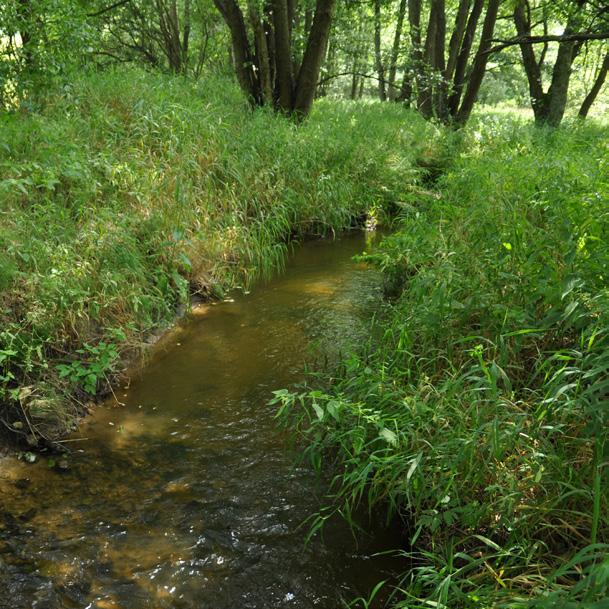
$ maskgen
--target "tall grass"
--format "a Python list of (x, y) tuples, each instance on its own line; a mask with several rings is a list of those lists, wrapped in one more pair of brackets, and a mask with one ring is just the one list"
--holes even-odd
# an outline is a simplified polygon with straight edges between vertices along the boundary
[(108, 385), (125, 352), (137, 348), (148, 331), (173, 318), (176, 308), (192, 294), (215, 295), (232, 286), (246, 284), (281, 265), (290, 239), (313, 233), (324, 234), (349, 226), (364, 213), (404, 198), (415, 178), (414, 161), (436, 132), (417, 117), (399, 108), (319, 102), (310, 121), (300, 127), (267, 111), (251, 112), (232, 81), (208, 79), (199, 85), (181, 79), (124, 69), (115, 72), (75, 76), (70, 83), (48, 94), (46, 107), (37, 113), (0, 114), (0, 422), (34, 442), (38, 436), (59, 434), (72, 424), (74, 407)]
[[(349, 517), (357, 505), (386, 508), (389, 517), (402, 517), (407, 541), (401, 548), (410, 569), (394, 593), (394, 605), (402, 608), (541, 607), (605, 607), (609, 593), (609, 548), (607, 406), (609, 402), (609, 247), (609, 165), (608, 128), (595, 125), (573, 125), (551, 133), (515, 120), (487, 117), (468, 128), (450, 166), (433, 191), (403, 204), (401, 229), (365, 259), (383, 269), (394, 297), (375, 325), (369, 347), (346, 359), (334, 375), (299, 391), (280, 390), (276, 395), (283, 416), (303, 435), (308, 455), (318, 467), (326, 461), (335, 465), (332, 509)], [(317, 525), (329, 514), (321, 513)]]

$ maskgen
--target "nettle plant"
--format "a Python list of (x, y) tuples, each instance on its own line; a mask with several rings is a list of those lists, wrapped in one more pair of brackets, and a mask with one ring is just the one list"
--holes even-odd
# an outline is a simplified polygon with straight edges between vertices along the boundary
[(112, 329), (110, 333), (111, 341), (100, 340), (95, 346), (85, 342), (84, 347), (76, 351), (80, 358), (69, 363), (56, 365), (60, 377), (66, 379), (75, 385), (81, 388), (89, 395), (96, 395), (101, 381), (108, 381), (108, 376), (115, 371), (120, 358), (118, 343), (126, 341), (126, 337), (123, 331), (119, 329)]

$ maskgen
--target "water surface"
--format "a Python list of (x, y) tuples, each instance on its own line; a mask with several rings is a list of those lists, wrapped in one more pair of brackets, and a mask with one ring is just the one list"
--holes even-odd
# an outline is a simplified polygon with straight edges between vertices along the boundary
[(350, 531), (340, 522), (329, 523), (324, 536), (305, 547), (303, 520), (318, 509), (327, 485), (305, 465), (296, 467), (286, 438), (276, 427), (273, 408), (267, 405), (272, 390), (301, 380), (304, 363), (316, 358), (332, 358), (365, 336), (367, 322), (378, 301), (380, 286), (377, 274), (354, 263), (350, 257), (364, 248), (364, 236), (359, 234), (328, 242), (311, 242), (297, 249), (283, 274), (245, 294), (233, 295), (227, 302), (200, 307), (160, 342), (144, 369), (127, 386), (116, 391), (116, 398), (97, 410), (73, 439), (69, 471), (51, 470), (44, 460), (32, 466), (8, 459), (0, 464), (0, 608), (205, 609), (339, 608), (343, 599), (367, 593), (384, 574), (385, 562), (370, 555), (379, 547), (387, 547), (391, 539), (355, 543)]

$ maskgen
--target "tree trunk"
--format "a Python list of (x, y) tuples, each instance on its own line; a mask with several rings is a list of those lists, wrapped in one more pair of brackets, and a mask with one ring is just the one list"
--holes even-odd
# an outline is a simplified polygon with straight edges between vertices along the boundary
[(451, 37), (449, 44), (449, 51), (447, 64), (444, 78), (447, 83), (451, 82), (454, 75), (458, 57), (462, 44), (468, 19), (469, 9), (471, 4), (471, 0), (460, 0), (455, 21), (455, 25)]
[(436, 76), (436, 67), (439, 60), (436, 54), (440, 51), (438, 43), (441, 33), (442, 24), (445, 18), (444, 11), (444, 0), (431, 0), (431, 4), (424, 48), (423, 59), (418, 71), (420, 72), (419, 78), (420, 84), (418, 92), (418, 101), (417, 106), (422, 115), (427, 118), (431, 118), (434, 113), (433, 96), (434, 98), (434, 80)]
[(385, 78), (385, 73), (382, 56), (381, 39), (381, 7), (380, 0), (374, 0), (374, 38), (375, 60), (375, 64), (379, 82), (379, 96), (381, 101), (386, 101), (387, 97)]
[(459, 52), (456, 60), (451, 93), (448, 102), (448, 112), (450, 117), (455, 117), (458, 111), (464, 86), (465, 86), (467, 68), (472, 47), (479, 20), (484, 6), (484, 0), (475, 0), (468, 18), (467, 24)]
[(317, 0), (316, 9), (301, 68), (298, 76), (294, 109), (296, 115), (301, 118), (306, 117), (311, 109), (322, 63), (329, 36), (336, 0)]
[(256, 49), (257, 61), (262, 99), (264, 105), (273, 105), (273, 86), (268, 45), (263, 23), (255, 1), (253, 0), (248, 0), (248, 10), (250, 22), (253, 30)]
[(351, 88), (350, 93), (350, 99), (353, 100), (357, 99), (357, 95), (359, 82), (359, 78), (357, 74), (358, 66), (358, 59), (356, 58), (353, 63), (352, 76)]
[(275, 37), (276, 53), (275, 59), (276, 63), (276, 78), (279, 109), (288, 115), (293, 111), (294, 93), (294, 78), (293, 74), (291, 41), (287, 0), (273, 0), (273, 17)]
[(297, 79), (294, 78), (293, 53), (289, 12), (296, 4), (290, 0), (267, 0), (263, 5), (264, 16), (261, 20), (256, 0), (248, 0), (248, 10), (256, 52), (252, 52), (243, 14), (237, 0), (213, 0), (230, 30), (235, 70), (241, 87), (253, 105), (261, 105), (273, 100), (275, 109), (302, 119), (309, 113), (314, 97), (321, 67), (328, 43), (332, 18), (336, 0), (317, 0), (314, 16)]
[[(543, 87), (541, 71), (543, 66), (541, 61), (537, 62), (533, 45), (523, 43), (520, 47), (525, 73), (527, 77), (529, 88), (530, 100), (536, 121), (544, 121), (547, 115), (547, 99)], [(527, 7), (526, 0), (519, 0), (515, 7), (514, 14), (514, 21), (518, 35), (521, 37), (531, 35), (531, 26)]]
[(397, 69), (397, 63), (400, 49), (402, 32), (406, 8), (407, 0), (400, 0), (396, 23), (396, 28), (390, 61), (389, 76), (388, 80), (389, 82), (389, 97), (392, 101), (396, 99), (398, 92), (395, 86), (395, 82)]
[(190, 0), (184, 0), (184, 24), (181, 49), (182, 53), (182, 69), (183, 73), (186, 73), (188, 69), (189, 59), (189, 51), (191, 27), (191, 4)]
[[(566, 107), (571, 73), (571, 69), (574, 57), (574, 42), (560, 42), (557, 57), (554, 66), (551, 85), (548, 91), (548, 97), (547, 116), (545, 120), (550, 127), (558, 127), (562, 120)], [(570, 33), (570, 28), (566, 28), (565, 33)]]
[(435, 116), (440, 117), (445, 116), (446, 98), (446, 88), (443, 76), (446, 70), (445, 56), (446, 28), (445, 0), (438, 0), (437, 15), (437, 26), (436, 31), (433, 70), (434, 68), (433, 107)]
[(598, 73), (594, 83), (590, 91), (583, 101), (578, 114), (581, 119), (586, 118), (590, 109), (602, 88), (607, 76), (609, 72), (609, 51), (606, 55)]
[(411, 45), (408, 64), (404, 69), (404, 75), (399, 100), (409, 104), (411, 103), (413, 92), (413, 80), (420, 72), (422, 62), (421, 45), (421, 0), (408, 0), (408, 15)]
[(486, 71), (486, 67), (489, 55), (488, 51), (491, 47), (499, 6), (502, 0), (489, 0), (478, 50), (472, 66), (467, 88), (460, 108), (455, 118), (458, 124), (465, 124), (470, 116)]
[(247, 32), (243, 15), (235, 0), (214, 0), (215, 5), (221, 13), (231, 32), (232, 54), (235, 70), (239, 84), (250, 102), (255, 105), (262, 103), (262, 97), (259, 90), (254, 68), (254, 61), (249, 44)]

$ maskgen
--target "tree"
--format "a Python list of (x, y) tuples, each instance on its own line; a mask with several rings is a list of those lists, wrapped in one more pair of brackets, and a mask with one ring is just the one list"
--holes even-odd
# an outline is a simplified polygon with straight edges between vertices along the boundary
[[(573, 64), (583, 45), (590, 40), (609, 37), (609, 33), (596, 30), (603, 21), (603, 17), (607, 14), (607, 7), (587, 0), (571, 0), (555, 3), (551, 6), (543, 2), (533, 4), (528, 0), (517, 0), (513, 16), (518, 36), (514, 41), (506, 41), (492, 50), (500, 50), (516, 42), (520, 47), (523, 65), (528, 82), (531, 103), (536, 123), (555, 127), (561, 124), (566, 107)], [(551, 69), (551, 80), (548, 88), (544, 90), (543, 75), (546, 68), (547, 44), (553, 41), (559, 42), (554, 64)], [(601, 65), (597, 81), (590, 92), (589, 98), (585, 99), (580, 114), (585, 116), (601, 88), (607, 73)], [(552, 36), (548, 34), (550, 17), (564, 22), (562, 34)], [(533, 32), (536, 18), (543, 29), (543, 35), (534, 37)], [(542, 51), (537, 58), (535, 44), (543, 44)]]
[[(460, 0), (456, 7), (454, 23), (447, 48), (446, 43), (447, 6), (445, 0), (431, 0), (425, 37), (423, 41), (421, 33), (422, 0), (409, 0), (409, 18), (411, 47), (409, 62), (404, 71), (404, 79), (401, 90), (400, 100), (410, 104), (415, 98), (417, 107), (426, 118), (436, 117), (446, 122), (464, 123), (468, 120), (477, 97), (485, 72), (501, 0)], [(472, 49), (483, 13), (484, 18), (477, 51), (472, 58)]]
[(609, 72), (609, 52), (608, 50), (598, 71), (594, 82), (590, 90), (583, 101), (578, 114), (580, 118), (586, 118), (591, 107), (596, 99), (602, 88)]
[[(321, 67), (327, 48), (336, 0), (316, 0), (315, 10), (310, 20), (296, 18), (304, 9), (297, 0), (270, 0), (262, 5), (256, 0), (248, 0), (246, 9), (247, 19), (237, 0), (213, 0), (228, 27), (231, 35), (233, 63), (240, 86), (253, 105), (268, 105), (290, 116), (305, 117), (310, 111), (316, 90)], [(306, 30), (300, 34), (306, 41), (301, 61), (298, 53), (298, 46), (295, 42), (295, 27), (300, 20)]]

